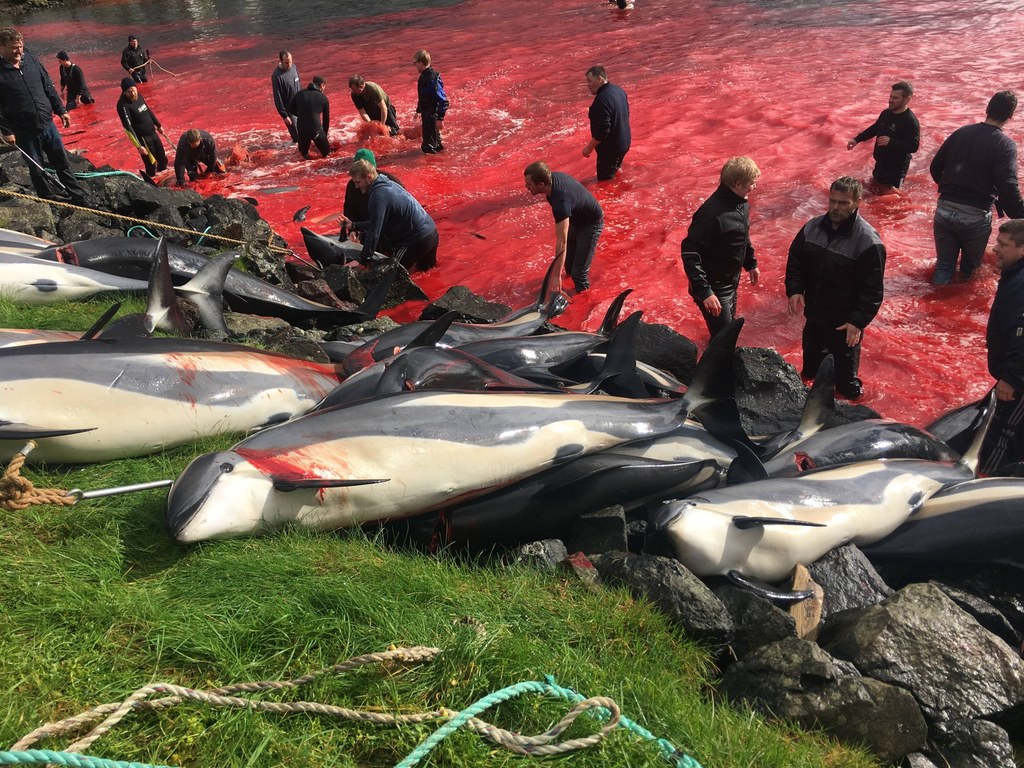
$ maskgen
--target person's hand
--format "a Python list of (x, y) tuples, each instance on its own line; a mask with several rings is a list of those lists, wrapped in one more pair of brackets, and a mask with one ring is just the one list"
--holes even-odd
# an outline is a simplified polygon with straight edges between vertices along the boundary
[(715, 294), (713, 294), (701, 302), (705, 310), (710, 316), (717, 317), (721, 314), (722, 308), (720, 300)]
[(65, 113), (66, 114), (61, 115), (61, 119), (64, 126), (66, 128), (70, 127), (71, 122), (69, 114)]
[(141, 157), (145, 158), (149, 158), (148, 157), (149, 152), (145, 146), (137, 148)]
[(4, 141), (9, 144), (15, 145), (16, 139), (14, 134), (7, 134), (3, 136)]
[(438, 131), (442, 131), (444, 127), (444, 123), (443, 119), (437, 119), (436, 122), (436, 126)]
[(789, 297), (788, 312), (791, 315), (796, 315), (801, 313), (805, 305), (804, 296), (803, 294), (796, 294)]
[(582, 155), (585, 157), (589, 157), (592, 152), (592, 147), (589, 143), (582, 149)]
[(876, 140), (876, 146), (884, 147), (889, 145), (890, 141), (890, 136), (879, 136)]
[(999, 380), (995, 387), (995, 392), (997, 400), (1002, 401), (1012, 401), (1014, 398), (1016, 393), (1015, 388), (1004, 380)]
[(852, 150), (857, 143), (857, 141), (852, 139), (847, 143), (847, 150)]
[(757, 285), (760, 274), (759, 269), (760, 268), (756, 267), (749, 271), (749, 281), (751, 285)]
[(835, 329), (841, 331), (845, 330), (846, 334), (846, 342), (848, 346), (852, 347), (857, 345), (861, 341), (863, 330), (850, 323), (846, 323), (838, 327)]

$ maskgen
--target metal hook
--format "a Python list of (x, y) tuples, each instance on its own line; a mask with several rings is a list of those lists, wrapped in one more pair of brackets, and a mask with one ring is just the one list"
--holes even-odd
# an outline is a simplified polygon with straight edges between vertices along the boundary
[(83, 491), (77, 488), (69, 490), (66, 495), (70, 497), (75, 497), (77, 501), (116, 495), (170, 486), (174, 481), (169, 479), (109, 488), (90, 491)]

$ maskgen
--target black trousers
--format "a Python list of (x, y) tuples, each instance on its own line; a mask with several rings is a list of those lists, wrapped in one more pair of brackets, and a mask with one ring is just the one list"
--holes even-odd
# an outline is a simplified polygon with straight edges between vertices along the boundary
[(435, 153), (443, 150), (444, 148), (439, 130), (437, 126), (437, 120), (435, 116), (421, 113), (422, 137), (421, 149), (425, 153)]
[(851, 386), (861, 384), (857, 377), (861, 345), (849, 346), (846, 342), (846, 330), (839, 331), (834, 328), (837, 324), (814, 322), (808, 319), (803, 329), (803, 362), (802, 377), (806, 379), (813, 378), (820, 364), (829, 353), (833, 355), (835, 366), (836, 388), (841, 394), (847, 394)]
[[(47, 199), (54, 199), (62, 191), (66, 191), (73, 201), (84, 201), (85, 192), (72, 172), (60, 135), (52, 121), (38, 131), (15, 131), (15, 142), (34, 162), (26, 160), (32, 184), (38, 196)], [(56, 171), (57, 181), (42, 170), (45, 161)]]
[(311, 143), (315, 145), (322, 156), (326, 157), (330, 150), (327, 135), (322, 131), (312, 137), (299, 135), (298, 142), (298, 148), (303, 157), (308, 158), (308, 152)]
[(1024, 460), (1024, 431), (1020, 428), (1024, 419), (1024, 397), (1019, 391), (1012, 401), (997, 401), (994, 417), (982, 448), (979, 464), (979, 472), (990, 475), (1002, 466)]
[(436, 267), (436, 254), (439, 242), (439, 238), (436, 228), (432, 233), (409, 245), (395, 249), (394, 256), (408, 271), (419, 270), (428, 270)]
[(694, 300), (703, 317), (709, 332), (712, 338), (735, 318), (738, 282), (720, 286), (712, 286), (713, 294), (717, 296), (722, 306), (720, 314), (716, 317), (707, 312), (702, 302), (694, 296)]
[(155, 163), (147, 157), (143, 159), (145, 167), (146, 173), (151, 176), (158, 171), (162, 171), (167, 168), (168, 162), (162, 141), (156, 133), (144, 135), (138, 135), (139, 140), (143, 142), (155, 159)]
[(626, 152), (620, 152), (615, 147), (604, 151), (600, 150), (602, 145), (598, 145), (595, 151), (597, 156), (596, 165), (597, 176), (598, 180), (608, 180), (613, 179), (622, 165)]

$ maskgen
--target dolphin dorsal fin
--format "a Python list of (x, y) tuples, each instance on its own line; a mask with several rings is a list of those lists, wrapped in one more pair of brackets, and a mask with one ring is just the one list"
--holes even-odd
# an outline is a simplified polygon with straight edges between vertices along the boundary
[(618, 325), (623, 306), (626, 299), (633, 289), (626, 289), (613, 300), (606, 311), (603, 321), (597, 331), (598, 334), (609, 338)]
[(981, 423), (974, 436), (970, 445), (961, 457), (958, 463), (968, 468), (976, 477), (981, 449), (987, 436), (995, 414), (996, 404), (995, 388), (993, 388), (987, 396), (981, 418)]

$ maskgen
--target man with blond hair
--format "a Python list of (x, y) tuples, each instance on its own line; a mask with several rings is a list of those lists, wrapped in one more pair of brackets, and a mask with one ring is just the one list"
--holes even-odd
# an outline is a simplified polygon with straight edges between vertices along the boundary
[(342, 227), (359, 234), (363, 247), (359, 260), (364, 266), (372, 263), (375, 250), (390, 254), (408, 270), (427, 270), (436, 266), (436, 255), (439, 239), (435, 223), (411, 193), (378, 171), (374, 164), (365, 159), (358, 159), (350, 165), (349, 174), (358, 190), (368, 196), (368, 220), (356, 221), (343, 217), (341, 221)]
[(721, 169), (719, 187), (694, 213), (687, 234), (681, 245), (681, 256), (689, 284), (689, 293), (697, 305), (712, 336), (731, 323), (735, 316), (737, 293), (741, 270), (748, 271), (750, 285), (757, 285), (759, 271), (749, 235), (749, 208), (748, 197), (760, 175), (760, 169), (750, 157), (738, 156), (729, 159)]
[(421, 117), (422, 136), (421, 149), (424, 154), (435, 154), (444, 150), (442, 135), (444, 120), (450, 105), (440, 73), (431, 66), (431, 56), (424, 48), (414, 52), (413, 63), (419, 74), (417, 89), (417, 106), (416, 111)]

